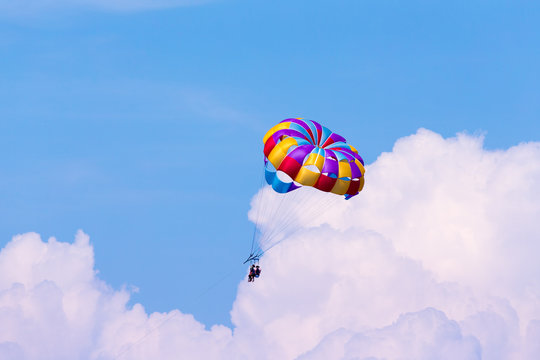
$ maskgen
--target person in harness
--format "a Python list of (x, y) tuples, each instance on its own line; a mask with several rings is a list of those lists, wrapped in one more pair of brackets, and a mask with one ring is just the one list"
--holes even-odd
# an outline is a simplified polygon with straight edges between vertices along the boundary
[(250, 268), (248, 278), (248, 282), (253, 282), (256, 280), (254, 279), (259, 277), (261, 273), (261, 269), (259, 265), (252, 264)]
[(248, 278), (248, 282), (253, 282), (256, 275), (256, 271), (255, 266), (253, 263), (250, 268)]

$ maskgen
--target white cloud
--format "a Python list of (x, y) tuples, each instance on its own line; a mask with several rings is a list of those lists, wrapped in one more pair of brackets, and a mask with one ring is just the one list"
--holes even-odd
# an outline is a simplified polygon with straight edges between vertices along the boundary
[[(130, 295), (125, 291), (115, 291), (97, 278), (93, 266), (93, 250), (87, 235), (79, 231), (73, 244), (61, 243), (52, 238), (45, 243), (34, 233), (17, 236), (0, 252), (0, 359), (112, 359), (121, 354), (125, 359), (173, 358), (174, 354), (182, 353), (191, 354), (198, 358), (216, 359), (231, 336), (231, 330), (222, 326), (214, 326), (209, 332), (190, 315), (175, 310), (168, 314), (155, 313), (149, 316), (139, 304), (130, 309), (126, 305)], [(130, 346), (148, 333), (152, 334), (134, 346)]]
[(481, 346), (474, 337), (462, 335), (459, 325), (454, 321), (448, 320), (445, 314), (432, 308), (428, 308), (420, 312), (404, 314), (393, 324), (384, 328), (354, 334), (352, 332), (341, 329), (326, 336), (315, 349), (298, 358), (298, 360), (360, 359), (413, 359), (420, 360), (443, 359), (451, 360), (456, 359), (465, 360), (482, 359)]
[(420, 130), (417, 134), (397, 141), (392, 153), (383, 154), (369, 169), (368, 180), (370, 185), (351, 211), (342, 214), (341, 225), (372, 229), (391, 240), (399, 253), (419, 261), (441, 281), (451, 281), (509, 299), (522, 313), (535, 311), (527, 316), (539, 318), (540, 272), (536, 254), (540, 253), (539, 225), (536, 219), (540, 219), (540, 193), (537, 188), (540, 183), (540, 143), (521, 144), (504, 151), (487, 151), (482, 148), (483, 139), (462, 134), (447, 140), (428, 130)]
[[(420, 130), (417, 134), (398, 140), (392, 152), (381, 155), (367, 170), (365, 190), (357, 197), (329, 209), (328, 224), (296, 233), (267, 253), (262, 259), (263, 275), (253, 284), (242, 281), (231, 313), (234, 329), (216, 325), (208, 330), (190, 315), (174, 310), (169, 313), (147, 314), (141, 304), (128, 308), (129, 293), (112, 289), (96, 277), (93, 261), (93, 251), (87, 236), (80, 231), (72, 245), (49, 239), (46, 243), (33, 233), (15, 237), (0, 253), (0, 359), (115, 359), (174, 359), (179, 358), (232, 359), (294, 359), (540, 359), (540, 263), (536, 260), (540, 249), (540, 194), (535, 187), (540, 183), (540, 143), (521, 144), (505, 151), (487, 151), (482, 148), (482, 138), (462, 134), (447, 140), (427, 130)], [(305, 209), (298, 208), (296, 216), (304, 223)]]

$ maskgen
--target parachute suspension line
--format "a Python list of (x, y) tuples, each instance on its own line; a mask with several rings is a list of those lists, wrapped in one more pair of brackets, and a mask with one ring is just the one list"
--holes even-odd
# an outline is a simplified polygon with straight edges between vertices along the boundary
[[(285, 236), (289, 237), (305, 227), (310, 227), (326, 212), (328, 205), (335, 202), (337, 199), (329, 199), (326, 201), (318, 204), (314, 207), (308, 207), (307, 211), (303, 212), (299, 218), (292, 216), (284, 223), (278, 226), (269, 234), (265, 238), (265, 244), (269, 246), (265, 248), (266, 251), (279, 243), (285, 239)], [(297, 202), (297, 206), (292, 207), (292, 211), (305, 208), (306, 201)], [(302, 221), (302, 217), (306, 219), (304, 226), (291, 229), (291, 225)], [(276, 242), (272, 241), (281, 235), (284, 237)], [(337, 200), (342, 200), (338, 198)]]
[(255, 225), (255, 231), (256, 231), (254, 240), (255, 244), (253, 249), (252, 254), (257, 257), (262, 255), (262, 250), (260, 246), (260, 242), (262, 227), (261, 221), (268, 218), (269, 214), (271, 214), (271, 207), (265, 199), (268, 195), (267, 194), (268, 189), (266, 186), (262, 186), (259, 190), (259, 195), (258, 193), (259, 198), (258, 203), (254, 204), (258, 207), (260, 214)]
[[(313, 211), (310, 216), (313, 216), (311, 220), (315, 221), (321, 218), (321, 216), (325, 214), (326, 212), (326, 208), (335, 204), (339, 201), (343, 201), (345, 200), (341, 198), (336, 196), (335, 199), (331, 199), (327, 200), (324, 204), (323, 210), (319, 211), (316, 215)], [(272, 239), (268, 239), (271, 244), (268, 248), (265, 249), (265, 253), (271, 249), (275, 246), (279, 244), (283, 241), (287, 239), (285, 237), (274, 243), (271, 242)], [(290, 237), (294, 235), (300, 231), (306, 229), (302, 227), (302, 228), (298, 227), (292, 231), (287, 234), (287, 237)]]
[[(267, 229), (263, 233), (260, 240), (260, 245), (263, 249), (265, 245), (273, 237), (275, 233), (284, 231), (289, 225), (296, 220), (293, 216), (294, 212), (296, 206), (292, 205), (298, 205), (298, 198), (304, 189), (300, 188), (295, 190), (291, 193), (276, 195), (281, 197), (279, 202), (273, 215), (277, 218), (279, 215), (279, 219), (283, 219), (283, 221), (279, 223), (277, 222), (267, 224)], [(285, 203), (285, 206), (282, 204)], [(276, 213), (279, 211), (279, 214)]]
[[(268, 229), (272, 229), (276, 226), (275, 222), (277, 217), (281, 218), (282, 216), (278, 213), (283, 210), (283, 203), (286, 202), (288, 197), (294, 198), (296, 194), (295, 192), (284, 194), (274, 192), (271, 186), (266, 186), (260, 190), (263, 195), (261, 200), (263, 209), (264, 210), (262, 220), (264, 223), (259, 222), (257, 225), (260, 236), (258, 240), (259, 245), (258, 247), (260, 255), (265, 252), (263, 248), (264, 244), (265, 235)], [(277, 199), (277, 201), (273, 201)]]
[[(305, 227), (298, 227), (292, 231), (295, 233), (303, 228), (307, 227), (311, 227), (315, 226), (322, 216), (328, 213), (331, 208), (335, 204), (340, 201), (344, 200), (340, 197), (328, 194), (327, 199), (324, 198), (318, 201), (318, 203), (314, 206), (308, 206), (307, 208), (308, 210), (301, 214), (305, 220)], [(307, 206), (302, 205), (303, 209)]]
[[(297, 189), (292, 194), (282, 195), (282, 198), (278, 206), (277, 210), (280, 213), (275, 215), (282, 221), (276, 221), (268, 225), (274, 225), (272, 226), (268, 226), (266, 231), (262, 235), (260, 243), (262, 248), (265, 249), (271, 244), (271, 241), (276, 235), (287, 231), (290, 226), (298, 220), (293, 216), (294, 214), (295, 208), (301, 205), (298, 199), (302, 193), (302, 189)], [(282, 206), (284, 202), (286, 206)]]
[[(282, 196), (278, 201), (268, 201), (262, 200), (266, 203), (273, 203), (278, 205), (268, 221), (262, 229), (259, 240), (259, 248), (264, 252), (284, 240), (284, 238), (275, 243), (274, 240), (279, 236), (290, 236), (299, 230), (308, 227), (312, 227), (319, 219), (324, 214), (335, 204), (340, 201), (344, 201), (343, 197), (328, 193), (314, 193), (316, 197), (310, 196), (309, 191), (316, 191), (309, 188), (303, 187), (285, 195), (271, 192), (266, 194), (276, 194), (273, 196)], [(304, 224), (298, 230), (291, 226), (298, 223)]]
[[(290, 234), (291, 226), (302, 221), (304, 218), (308, 220), (313, 220), (313, 216), (315, 213), (323, 210), (320, 204), (316, 204), (316, 206), (306, 206), (313, 200), (306, 196), (305, 195), (306, 190), (303, 194), (299, 192), (295, 199), (291, 199), (291, 203), (287, 207), (284, 212), (285, 214), (285, 218), (284, 222), (274, 227), (271, 232), (266, 235), (265, 243), (271, 244), (273, 239), (282, 234), (284, 235), (288, 233)], [(301, 209), (303, 213), (298, 213)]]
[[(257, 243), (257, 232), (261, 230), (258, 230), (261, 213), (261, 206), (262, 190), (265, 178), (264, 171), (264, 164), (263, 166), (263, 170), (260, 181), (259, 190), (256, 197), (255, 202), (256, 206), (255, 223), (252, 238), (251, 245), (250, 254), (248, 258), (249, 259), (254, 256), (259, 257), (261, 256), (254, 253), (259, 253), (260, 249)], [(243, 263), (245, 264), (248, 260)]]
[[(257, 206), (255, 218), (256, 219), (253, 234), (251, 243), (250, 256), (253, 255), (255, 243), (256, 243), (256, 237), (258, 229), (257, 228), (259, 222), (261, 210), (260, 212), (260, 206)], [(260, 189), (262, 188), (264, 181), (264, 172), (263, 170), (261, 177), (259, 189)], [(256, 203), (260, 204), (261, 196), (261, 191), (259, 190), (259, 191), (256, 197)], [(264, 166), (263, 169), (264, 171)]]
[(260, 255), (258, 254), (253, 254), (253, 253), (242, 263), (245, 264), (248, 262), (253, 262), (251, 263), (259, 262), (259, 259)]
[[(265, 229), (274, 228), (272, 221), (276, 216), (276, 213), (281, 210), (286, 197), (284, 194), (275, 193), (272, 188), (268, 185), (263, 186), (261, 180), (261, 186), (256, 196), (256, 200), (254, 204), (256, 208), (256, 219), (252, 241), (252, 245), (249, 258), (243, 263), (257, 261), (264, 254), (263, 246)], [(277, 198), (277, 201), (271, 201)]]

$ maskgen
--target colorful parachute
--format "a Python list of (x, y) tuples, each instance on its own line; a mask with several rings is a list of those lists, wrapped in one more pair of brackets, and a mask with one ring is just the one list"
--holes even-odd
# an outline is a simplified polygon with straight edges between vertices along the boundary
[(354, 147), (346, 143), (344, 138), (314, 121), (297, 118), (289, 118), (271, 128), (263, 138), (264, 145), (265, 179), (270, 186), (262, 187), (254, 198), (249, 216), (256, 226), (251, 244), (250, 254), (245, 262), (257, 262), (262, 254), (302, 229), (320, 225), (327, 221), (323, 216), (342, 207), (343, 198), (333, 194), (343, 195), (348, 199), (358, 194), (364, 186), (364, 163)]
[(272, 127), (263, 138), (265, 161), (265, 177), (268, 184), (278, 193), (286, 193), (294, 190), (303, 185), (313, 187), (322, 191), (343, 195), (348, 199), (358, 194), (364, 186), (364, 162), (354, 147), (346, 143), (346, 139), (314, 121), (297, 118), (289, 118)]

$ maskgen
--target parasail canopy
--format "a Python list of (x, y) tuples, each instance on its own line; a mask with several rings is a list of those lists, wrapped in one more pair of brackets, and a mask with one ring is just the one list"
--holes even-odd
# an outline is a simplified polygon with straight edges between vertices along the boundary
[(325, 192), (344, 195), (347, 200), (358, 194), (364, 186), (364, 162), (354, 147), (347, 143), (345, 138), (314, 121), (297, 118), (290, 118), (282, 121), (270, 129), (263, 138), (264, 145), (265, 177), (266, 181), (277, 193), (288, 193), (302, 186), (309, 186)]

